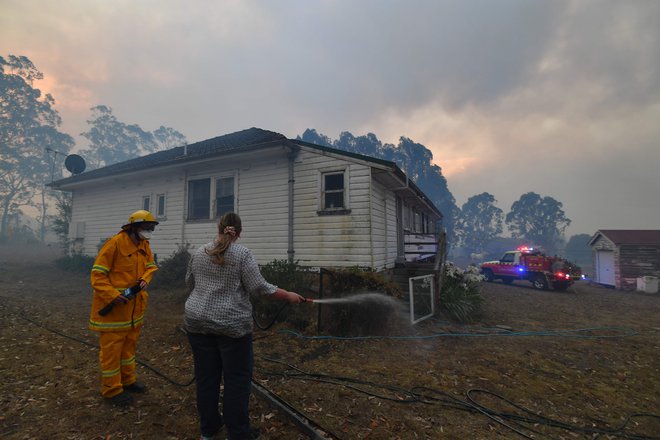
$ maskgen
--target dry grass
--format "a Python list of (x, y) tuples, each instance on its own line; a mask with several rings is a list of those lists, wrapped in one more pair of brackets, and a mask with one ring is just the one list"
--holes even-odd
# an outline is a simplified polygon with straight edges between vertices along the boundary
[[(356, 340), (306, 339), (273, 330), (255, 333), (256, 379), (341, 439), (432, 439), (443, 438), (502, 439), (515, 438), (516, 434), (483, 415), (456, 409), (440, 402), (406, 403), (406, 390), (424, 386), (465, 402), (467, 390), (482, 389), (497, 393), (533, 411), (577, 425), (603, 424), (611, 427), (623, 422), (627, 415), (638, 412), (658, 413), (657, 397), (660, 386), (660, 296), (621, 292), (581, 284), (565, 293), (537, 292), (518, 282), (513, 285), (483, 284), (484, 318), (478, 325), (460, 326), (438, 319), (423, 324), (414, 330), (420, 338)], [(29, 249), (9, 250), (0, 246), (0, 370), (3, 380), (0, 390), (0, 439), (198, 439), (193, 387), (176, 386), (141, 366), (138, 370), (151, 388), (130, 411), (114, 410), (103, 403), (97, 392), (97, 349), (47, 330), (39, 324), (95, 345), (97, 336), (85, 328), (91, 297), (87, 276), (59, 271), (52, 263), (55, 250)], [(188, 382), (193, 375), (189, 346), (180, 331), (183, 291), (152, 290), (146, 324), (138, 349), (138, 357), (178, 382)], [(555, 336), (529, 336), (427, 337), (444, 332), (490, 334), (497, 325), (516, 331), (564, 330), (592, 327), (618, 326), (635, 331), (635, 336), (590, 339)], [(255, 398), (251, 408), (254, 424), (261, 426), (266, 438), (286, 440), (304, 438), (293, 424)], [(293, 371), (290, 365), (309, 373), (345, 377), (374, 383), (358, 385), (370, 395), (345, 386), (273, 374)], [(660, 437), (660, 422), (640, 418), (630, 425), (631, 432)], [(534, 428), (554, 438), (593, 438), (580, 434), (539, 426)], [(474, 396), (479, 402), (502, 411), (512, 411), (504, 402), (482, 393)], [(613, 335), (617, 332), (600, 330), (591, 334)]]

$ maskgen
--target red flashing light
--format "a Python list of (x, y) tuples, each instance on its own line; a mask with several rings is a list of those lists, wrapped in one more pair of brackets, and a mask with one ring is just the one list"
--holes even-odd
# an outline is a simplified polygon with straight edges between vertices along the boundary
[(524, 246), (520, 246), (516, 249), (519, 251), (524, 253), (528, 253), (533, 251), (534, 249), (535, 248)]

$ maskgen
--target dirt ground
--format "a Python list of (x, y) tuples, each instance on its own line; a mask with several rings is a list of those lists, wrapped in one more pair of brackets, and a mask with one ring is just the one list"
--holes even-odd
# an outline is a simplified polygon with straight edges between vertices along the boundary
[[(537, 292), (521, 281), (509, 286), (498, 283), (483, 284), (483, 316), (476, 324), (459, 326), (438, 317), (418, 325), (404, 338), (342, 339), (325, 338), (311, 339), (287, 332), (286, 324), (255, 333), (255, 379), (325, 429), (331, 439), (483, 439), (548, 438), (559, 439), (660, 438), (660, 417), (630, 416), (637, 413), (660, 414), (660, 296), (601, 288), (581, 282), (566, 292)], [(137, 371), (150, 388), (130, 410), (118, 410), (104, 403), (98, 393), (98, 356), (96, 335), (86, 329), (91, 297), (87, 275), (61, 271), (53, 263), (58, 250), (26, 247), (15, 249), (0, 246), (0, 439), (199, 439), (193, 389), (191, 353), (181, 330), (182, 292), (153, 288), (137, 355), (142, 364)], [(265, 439), (295, 440), (308, 438), (282, 414), (254, 396), (250, 405), (254, 425), (260, 427)], [(625, 424), (624, 430), (614, 433), (582, 432), (579, 428), (615, 429)], [(546, 417), (534, 423), (515, 422), (513, 415)], [(563, 428), (550, 426), (549, 419), (567, 424)], [(471, 399), (483, 407), (466, 406)], [(498, 420), (496, 413), (510, 414)]]

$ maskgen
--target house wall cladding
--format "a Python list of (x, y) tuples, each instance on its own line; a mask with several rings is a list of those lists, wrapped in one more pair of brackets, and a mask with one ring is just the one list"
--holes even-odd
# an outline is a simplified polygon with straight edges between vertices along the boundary
[[(340, 159), (332, 155), (318, 154), (302, 149), (296, 159), (294, 167), (294, 228), (295, 258), (301, 265), (316, 267), (335, 267), (356, 266), (373, 267), (370, 204), (371, 172), (369, 166)], [(324, 172), (345, 171), (345, 176), (348, 208), (351, 213), (338, 215), (327, 215), (319, 214), (321, 207), (321, 179)]]
[(380, 270), (393, 267), (396, 260), (397, 253), (396, 220), (396, 201), (394, 193), (388, 190), (381, 184), (372, 179), (371, 204), (372, 232), (373, 253), (374, 259), (372, 266), (375, 270)]
[[(263, 264), (276, 259), (286, 259), (288, 242), (288, 220), (287, 216), (288, 196), (288, 163), (284, 154), (272, 154), (273, 152), (259, 153), (259, 160), (239, 159), (219, 159), (212, 168), (219, 171), (223, 165), (227, 168), (226, 172), (217, 174), (229, 175), (233, 173), (235, 177), (236, 210), (242, 218), (243, 227), (240, 242), (252, 250), (259, 263)], [(184, 221), (186, 239), (198, 246), (213, 240), (217, 233), (217, 218), (200, 222)]]
[[(118, 232), (130, 213), (142, 207), (143, 197), (150, 196), (154, 208), (158, 195), (166, 195), (166, 210), (151, 240), (151, 247), (160, 260), (170, 257), (181, 245), (192, 250), (212, 240), (217, 233), (217, 220), (185, 220), (187, 208), (187, 182), (192, 179), (233, 175), (235, 179), (236, 209), (243, 221), (242, 243), (251, 248), (260, 264), (287, 257), (289, 223), (288, 212), (288, 159), (284, 148), (273, 148), (251, 157), (241, 156), (221, 158), (183, 166), (141, 171), (138, 178), (128, 177), (106, 179), (103, 183), (89, 183), (74, 192), (74, 222), (85, 222), (85, 240), (78, 242), (78, 247), (84, 254), (95, 255), (101, 243)], [(396, 258), (396, 202), (394, 194), (372, 178), (370, 166), (359, 161), (349, 161), (336, 156), (301, 149), (294, 163), (294, 259), (304, 266), (321, 267), (364, 266), (378, 269), (393, 266)], [(329, 171), (345, 171), (346, 189), (349, 213), (340, 215), (320, 215), (322, 174)]]
[(187, 180), (199, 178), (234, 175), (236, 179), (236, 196), (237, 210), (241, 213), (244, 231), (241, 236), (241, 242), (252, 249), (259, 260), (268, 261), (287, 258), (288, 227), (287, 210), (287, 158), (282, 156), (278, 159), (273, 157), (265, 162), (254, 163), (245, 159), (217, 160), (166, 171), (142, 171), (139, 179), (127, 178), (125, 183), (90, 184), (74, 192), (74, 215), (72, 222), (85, 221), (86, 237), (79, 247), (84, 254), (95, 255), (98, 251), (98, 245), (119, 231), (131, 212), (142, 208), (143, 196), (150, 195), (153, 201), (158, 194), (166, 194), (166, 214), (156, 229), (151, 244), (152, 249), (159, 259), (170, 257), (180, 246), (187, 246), (191, 250), (212, 240), (217, 235), (217, 219), (186, 221)]
[[(98, 251), (100, 245), (121, 230), (121, 226), (127, 223), (128, 216), (137, 209), (141, 209), (143, 196), (149, 194), (166, 194), (167, 207), (166, 213), (181, 210), (183, 181), (181, 176), (176, 173), (166, 176), (154, 176), (144, 172), (144, 176), (139, 179), (132, 178), (109, 182), (97, 183), (91, 182), (73, 192), (73, 208), (72, 222), (85, 222), (85, 238), (75, 243), (76, 248), (87, 255), (95, 255)], [(154, 252), (161, 252), (166, 249), (169, 256), (176, 248), (176, 244), (181, 242), (180, 222), (177, 227), (176, 218), (165, 218), (161, 222), (154, 235), (154, 241), (159, 243), (160, 249), (155, 247)]]
[(619, 276), (617, 287), (624, 290), (635, 290), (637, 287), (637, 278), (645, 276), (651, 276), (660, 277), (660, 246), (638, 245), (620, 245), (616, 260), (618, 268)]

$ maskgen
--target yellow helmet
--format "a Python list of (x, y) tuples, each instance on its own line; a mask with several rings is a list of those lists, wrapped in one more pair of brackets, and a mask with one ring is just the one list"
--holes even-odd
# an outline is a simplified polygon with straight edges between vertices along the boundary
[(155, 218), (149, 211), (143, 210), (139, 210), (134, 212), (130, 215), (128, 219), (128, 223), (122, 226), (122, 229), (127, 229), (133, 224), (148, 222), (146, 223), (153, 223), (155, 226), (159, 223)]

